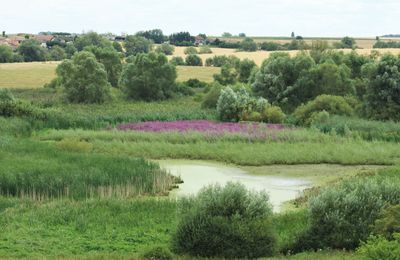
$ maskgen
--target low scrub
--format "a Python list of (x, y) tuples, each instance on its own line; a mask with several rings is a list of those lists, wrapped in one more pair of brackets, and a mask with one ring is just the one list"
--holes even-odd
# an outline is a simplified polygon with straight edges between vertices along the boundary
[(180, 212), (181, 216), (178, 224), (176, 233), (173, 237), (173, 247), (176, 252), (186, 254), (193, 256), (214, 257), (237, 258), (254, 258), (271, 255), (275, 252), (276, 240), (275, 235), (272, 229), (271, 219), (272, 213), (271, 206), (268, 201), (268, 195), (265, 193), (257, 193), (249, 192), (242, 184), (228, 183), (225, 187), (217, 186), (210, 186), (203, 189), (197, 196), (181, 200), (180, 205)]

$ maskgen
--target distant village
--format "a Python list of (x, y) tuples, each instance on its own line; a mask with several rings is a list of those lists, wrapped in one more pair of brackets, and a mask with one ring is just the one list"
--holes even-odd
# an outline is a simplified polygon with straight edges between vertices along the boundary
[[(49, 48), (55, 45), (65, 45), (70, 42), (74, 42), (75, 38), (81, 34), (58, 32), (41, 32), (38, 34), (30, 34), (22, 33), (12, 34), (8, 35), (4, 30), (0, 38), (0, 45), (6, 45), (10, 47), (15, 51), (18, 47), (24, 40), (31, 39), (38, 41), (42, 47)], [(109, 33), (101, 35), (112, 41), (124, 41), (127, 35), (116, 35)]]

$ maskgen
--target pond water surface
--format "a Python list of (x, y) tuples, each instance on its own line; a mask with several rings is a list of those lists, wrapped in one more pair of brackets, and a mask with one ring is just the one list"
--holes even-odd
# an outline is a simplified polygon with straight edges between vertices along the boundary
[(274, 207), (274, 211), (280, 211), (282, 203), (292, 200), (299, 196), (304, 189), (311, 187), (313, 183), (305, 178), (277, 176), (258, 176), (252, 175), (241, 169), (236, 167), (222, 164), (200, 161), (178, 160), (162, 160), (158, 161), (162, 167), (170, 171), (173, 175), (181, 177), (184, 183), (179, 185), (179, 188), (172, 192), (170, 196), (177, 196), (194, 195), (202, 188), (211, 184), (219, 184), (223, 185), (229, 182), (239, 182), (243, 184), (249, 189), (256, 191), (265, 191), (269, 194), (271, 203)]

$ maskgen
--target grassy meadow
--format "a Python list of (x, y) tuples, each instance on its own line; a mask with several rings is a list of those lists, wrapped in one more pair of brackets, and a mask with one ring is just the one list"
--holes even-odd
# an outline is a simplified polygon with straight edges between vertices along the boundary
[[(214, 235), (228, 230), (237, 235), (233, 240), (240, 241), (247, 239), (274, 243), (270, 259), (358, 259), (362, 257), (356, 250), (373, 232), (372, 227), (390, 205), (400, 203), (400, 123), (395, 121), (379, 121), (362, 115), (361, 103), (366, 102), (355, 93), (350, 97), (341, 94), (327, 106), (322, 105), (309, 113), (310, 124), (300, 123), (294, 111), (282, 110), (279, 105), (257, 97), (255, 91), (224, 89), (225, 101), (217, 84), (169, 84), (171, 91), (157, 101), (129, 96), (118, 88), (111, 88), (105, 99), (97, 103), (75, 103), (67, 98), (67, 89), (65, 85), (49, 88), (42, 86), (55, 78), (55, 69), (59, 62), (0, 64), (0, 88), (10, 88), (0, 92), (0, 159), (0, 259), (165, 259), (145, 256), (145, 252), (161, 247), (175, 253), (170, 259), (194, 259), (174, 249), (174, 237), (182, 230), (180, 224), (187, 221), (189, 231), (186, 240), (192, 240), (198, 227), (204, 225), (213, 232), (200, 231), (200, 236), (219, 246), (227, 242), (215, 240)], [(231, 166), (248, 173), (250, 178), (273, 177), (288, 182), (287, 190), (296, 191), (290, 180), (304, 181), (304, 189), (295, 200), (285, 202), (281, 211), (275, 212), (268, 195), (259, 194), (264, 205), (238, 199), (245, 193), (232, 190), (220, 198), (214, 193), (210, 203), (194, 207), (192, 211), (216, 213), (215, 219), (199, 218), (198, 223), (188, 212), (183, 222), (183, 206), (193, 203), (197, 198), (177, 199), (173, 192), (185, 181), (160, 166), (159, 161), (167, 159), (205, 161)], [(214, 81), (213, 75), (220, 72), (221, 68), (177, 66), (178, 82), (196, 79), (209, 83)], [(214, 53), (199, 55), (203, 60), (216, 55), (234, 55), (242, 59), (249, 58), (259, 65), (272, 53), (267, 51), (243, 52), (231, 49), (211, 48)], [(329, 63), (327, 72), (315, 75), (327, 78), (325, 83), (336, 80), (330, 74), (340, 77), (348, 73), (348, 81), (367, 91), (368, 78), (350, 78), (351, 70), (343, 70), (334, 64)], [(245, 228), (247, 224), (259, 232), (259, 227), (271, 226), (271, 241), (260, 240)], [(355, 51), (367, 55), (371, 53), (374, 39), (355, 39), (361, 48)], [(289, 42), (291, 38), (255, 37), (257, 42), (270, 41)], [(227, 210), (217, 204), (229, 207), (244, 204), (249, 207), (244, 212)], [(218, 105), (205, 107), (206, 98), (214, 99), (213, 90), (217, 90)], [(269, 219), (252, 219), (252, 215), (264, 211)], [(184, 57), (185, 47), (176, 47), (174, 56)], [(225, 120), (220, 113), (225, 104), (226, 113), (236, 114)], [(348, 113), (340, 113), (341, 106), (358, 108)], [(376, 51), (400, 54), (400, 49), (383, 49)], [(191, 123), (197, 125), (196, 129), (180, 130)], [(331, 242), (336, 240), (352, 246), (346, 247)], [(82, 74), (84, 88), (90, 85)], [(340, 40), (333, 38), (324, 38), (332, 43)], [(159, 70), (152, 70), (155, 75), (163, 76)], [(225, 223), (235, 223), (226, 230)], [(236, 81), (238, 86), (245, 85), (244, 81)], [(292, 57), (300, 51), (289, 51)], [(240, 38), (228, 38), (233, 42)], [(168, 59), (163, 55), (165, 66)], [(85, 91), (77, 90), (79, 96)]]

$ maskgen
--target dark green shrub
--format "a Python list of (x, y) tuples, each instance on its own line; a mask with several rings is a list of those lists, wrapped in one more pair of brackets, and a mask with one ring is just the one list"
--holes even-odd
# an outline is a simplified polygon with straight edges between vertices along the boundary
[(272, 210), (266, 193), (256, 193), (248, 191), (242, 184), (229, 183), (224, 187), (216, 185), (204, 188), (197, 196), (180, 200), (180, 218), (176, 232), (173, 237), (173, 247), (176, 252), (182, 254), (188, 254), (192, 256), (214, 257), (237, 258), (253, 258), (271, 256), (275, 251), (276, 241), (271, 223)]
[(194, 54), (191, 54), (187, 56), (185, 60), (185, 64), (188, 66), (203, 66), (203, 64), (202, 60), (199, 56)]
[(240, 44), (240, 49), (244, 51), (250, 52), (254, 52), (257, 51), (258, 47), (256, 42), (251, 38), (245, 38)]
[(9, 89), (0, 89), (0, 103), (3, 102), (15, 102), (15, 99), (12, 93)]
[(197, 79), (190, 79), (184, 82), (184, 84), (191, 88), (206, 88), (208, 85), (209, 84), (203, 81), (201, 81)]
[(310, 125), (314, 114), (324, 111), (328, 112), (331, 115), (342, 115), (351, 116), (354, 112), (353, 108), (346, 102), (345, 98), (338, 96), (325, 95), (321, 95), (314, 100), (309, 102), (305, 105), (300, 106), (295, 110), (294, 114), (300, 124), (306, 125)]
[(183, 58), (181, 57), (173, 57), (170, 61), (170, 63), (176, 66), (184, 66), (185, 64), (185, 62)]
[(142, 254), (143, 259), (150, 260), (172, 260), (173, 258), (173, 254), (171, 253), (169, 249), (163, 246), (157, 246), (148, 249), (143, 253)]

